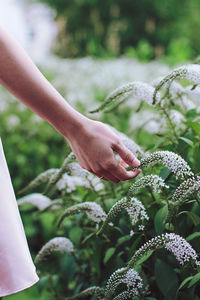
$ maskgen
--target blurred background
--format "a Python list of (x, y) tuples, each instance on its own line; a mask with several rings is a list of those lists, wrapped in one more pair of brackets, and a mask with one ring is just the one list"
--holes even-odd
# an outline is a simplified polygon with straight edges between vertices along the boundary
[[(111, 0), (107, 1), (97, 0), (0, 0), (0, 22), (26, 50), (42, 72), (70, 104), (84, 114), (110, 124), (119, 130), (133, 136), (137, 125), (143, 119), (131, 116), (129, 107), (124, 107), (121, 114), (106, 115), (99, 114), (90, 116), (87, 111), (103, 100), (109, 92), (126, 82), (136, 80), (150, 82), (157, 77), (166, 75), (173, 66), (188, 62), (193, 62), (200, 52), (200, 4), (199, 0), (164, 0), (156, 1), (142, 0), (138, 1), (126, 0)], [(0, 87), (0, 134), (17, 199), (18, 191), (39, 174), (47, 169), (60, 167), (70, 149), (66, 141), (55, 129), (32, 112), (2, 87)], [(52, 237), (52, 229), (48, 225), (51, 217), (47, 215), (40, 217), (32, 216), (26, 211), (21, 211), (27, 237), (33, 258), (45, 241)], [(39, 293), (40, 283), (24, 292), (7, 297), (7, 299), (47, 299)], [(156, 130), (156, 123), (148, 124), (147, 132), (152, 135)]]
[(34, 58), (41, 58), (50, 51), (61, 57), (74, 57), (91, 56), (107, 58), (110, 57), (117, 57), (124, 55), (146, 61), (157, 58), (164, 57), (171, 63), (187, 60), (193, 58), (199, 54), (200, 42), (200, 38), (198, 33), (200, 28), (199, 17), (200, 4), (198, 0), (185, 1), (169, 0), (152, 1), (144, 0), (141, 1), (121, 0), (116, 1), (112, 0), (106, 2), (98, 0), (77, 0), (73, 1), (61, 0), (8, 0), (0, 2), (0, 15), (1, 23), (7, 27), (10, 32), (15, 36)]

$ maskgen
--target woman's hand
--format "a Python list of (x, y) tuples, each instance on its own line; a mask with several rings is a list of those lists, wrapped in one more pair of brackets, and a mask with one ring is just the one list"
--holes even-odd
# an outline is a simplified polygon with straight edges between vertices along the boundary
[[(127, 171), (125, 168), (129, 165), (133, 167), (138, 167), (140, 163), (130, 150), (126, 148), (116, 134), (113, 133), (106, 125), (101, 122), (92, 120), (85, 117), (82, 125), (79, 129), (74, 131), (66, 138), (81, 167), (85, 169), (99, 177), (103, 177), (104, 180), (112, 181), (114, 183), (118, 183), (119, 181), (123, 181), (134, 178), (139, 174), (141, 170), (137, 169), (133, 171)], [(117, 153), (121, 158), (120, 164), (119, 165), (113, 151)]]

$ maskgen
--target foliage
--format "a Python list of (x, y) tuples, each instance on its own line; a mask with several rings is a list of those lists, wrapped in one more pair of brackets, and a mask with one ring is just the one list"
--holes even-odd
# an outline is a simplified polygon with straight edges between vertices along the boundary
[(54, 52), (64, 57), (72, 57), (91, 55), (104, 57), (117, 56), (125, 53), (143, 61), (149, 60), (153, 57), (158, 57), (167, 54), (168, 58), (168, 62), (172, 64), (188, 60), (199, 54), (200, 44), (199, 33), (200, 29), (199, 14), (200, 4), (198, 0), (183, 1), (175, 0), (166, 0), (154, 1), (145, 0), (139, 1), (125, 0), (112, 0), (108, 1), (94, 0), (77, 0), (73, 1), (65, 0), (36, 0), (45, 3), (51, 6), (56, 12), (56, 20), (58, 24), (59, 31), (54, 48)]
[[(130, 83), (116, 90), (107, 97), (104, 103), (99, 106), (98, 110), (104, 110), (110, 108), (109, 112), (102, 114), (102, 121), (108, 115), (111, 120), (123, 118), (123, 112), (128, 108), (130, 112), (140, 120), (145, 109), (145, 120), (148, 130), (142, 124), (134, 129), (134, 141), (143, 147), (143, 151), (134, 150), (141, 162), (142, 174), (132, 181), (121, 182), (116, 185), (109, 182), (104, 182), (80, 167), (78, 163), (69, 159), (74, 155), (66, 156), (62, 165), (51, 173), (45, 169), (41, 171), (46, 180), (29, 183), (26, 191), (26, 202), (19, 199), (20, 207), (25, 204), (27, 210), (35, 204), (35, 200), (31, 194), (40, 192), (48, 204), (37, 208), (36, 218), (53, 217), (43, 224), (49, 235), (44, 238), (44, 246), (40, 245), (38, 253), (48, 250), (48, 261), (40, 256), (40, 264), (35, 260), (41, 280), (40, 287), (42, 293), (46, 290), (50, 291), (52, 299), (76, 299), (81, 298), (90, 299), (199, 299), (199, 276), (200, 270), (199, 255), (200, 249), (199, 245), (200, 213), (199, 201), (200, 143), (200, 115), (198, 105), (198, 101), (200, 93), (199, 85), (200, 73), (198, 65), (186, 65), (175, 69), (163, 78), (156, 79), (150, 84)], [(73, 253), (63, 253), (63, 246), (53, 243), (53, 254), (49, 249), (49, 241), (55, 238), (67, 239), (67, 243), (73, 249)], [(133, 100), (138, 104), (134, 106), (128, 106), (129, 100)], [(155, 127), (151, 133), (152, 114)], [(126, 101), (120, 101), (126, 93)], [(31, 203), (26, 204), (29, 198)], [(120, 132), (116, 131), (120, 137)]]

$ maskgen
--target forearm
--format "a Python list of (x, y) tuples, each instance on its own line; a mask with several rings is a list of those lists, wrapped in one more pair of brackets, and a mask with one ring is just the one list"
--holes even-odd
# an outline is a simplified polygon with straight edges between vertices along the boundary
[(66, 101), (47, 80), (33, 63), (24, 50), (4, 29), (0, 28), (0, 81), (2, 85), (33, 111), (39, 115), (48, 122), (54, 126), (57, 131), (67, 138), (71, 132), (81, 127), (83, 122), (87, 118), (85, 117), (70, 106)]

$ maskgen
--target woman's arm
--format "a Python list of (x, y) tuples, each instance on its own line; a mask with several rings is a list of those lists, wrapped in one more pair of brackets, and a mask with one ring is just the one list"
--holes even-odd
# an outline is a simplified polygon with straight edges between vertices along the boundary
[[(81, 166), (99, 177), (103, 176), (105, 180), (110, 180), (116, 183), (121, 180), (125, 180), (133, 178), (139, 174), (140, 170), (130, 171), (126, 171), (124, 162), (134, 167), (139, 167), (139, 162), (135, 157), (121, 142), (119, 138), (106, 127), (103, 123), (89, 119), (81, 114), (70, 106), (66, 101), (47, 80), (37, 68), (21, 46), (10, 36), (6, 30), (0, 27), (0, 83), (9, 91), (33, 111), (49, 123), (66, 138)], [(122, 159), (121, 164), (118, 164), (114, 155), (113, 151), (117, 152)]]

